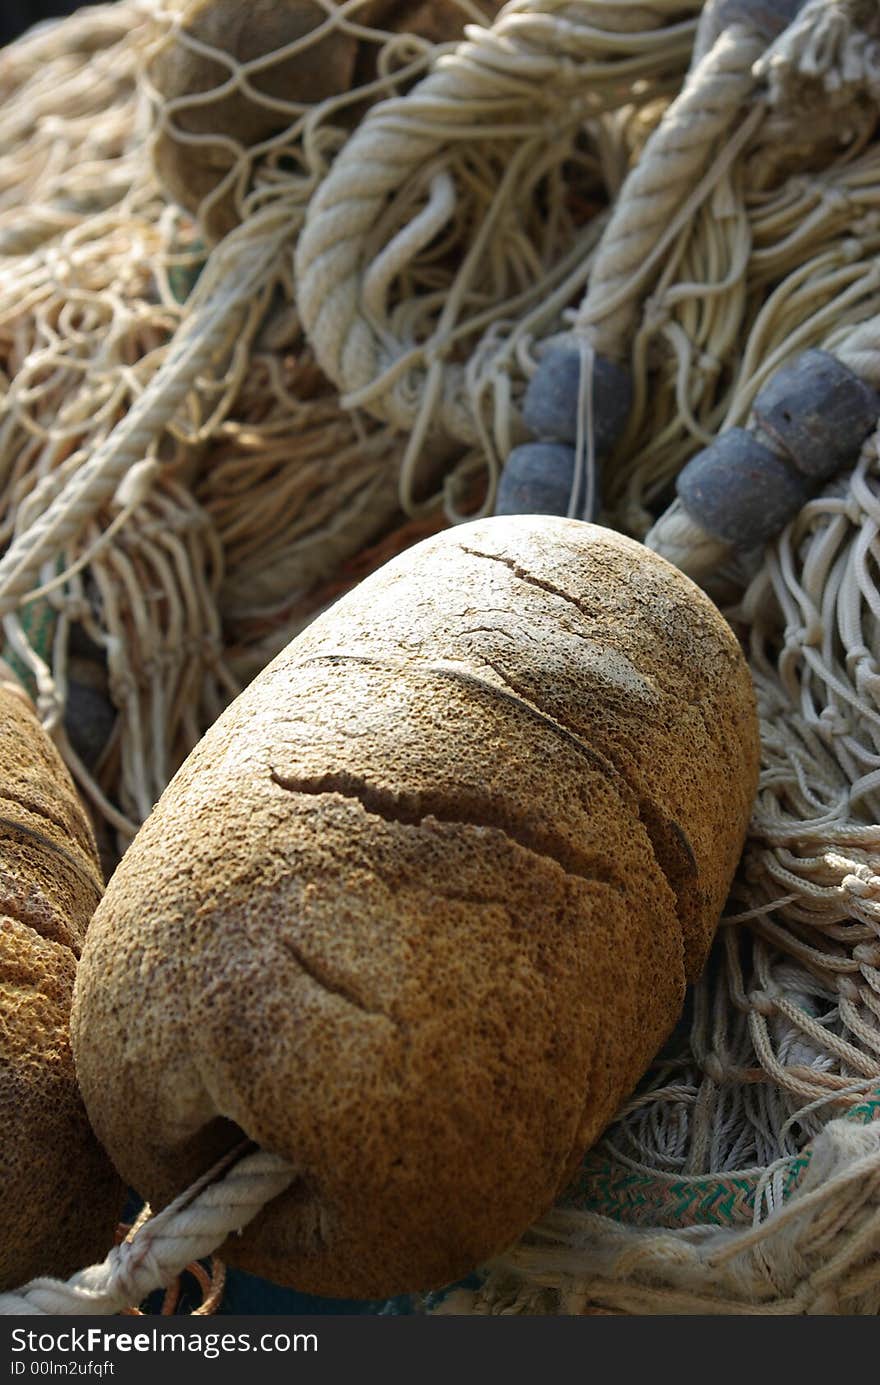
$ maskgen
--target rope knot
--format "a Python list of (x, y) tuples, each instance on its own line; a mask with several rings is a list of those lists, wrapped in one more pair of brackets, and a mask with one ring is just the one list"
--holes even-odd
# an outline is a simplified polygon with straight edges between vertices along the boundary
[[(843, 877), (842, 884), (843, 889), (859, 898), (869, 898), (878, 894), (878, 886), (880, 886), (880, 878), (872, 874), (868, 874), (867, 878), (860, 874), (849, 874)], [(859, 870), (868, 870), (864, 867)]]
[(797, 626), (791, 625), (786, 626), (783, 635), (785, 650), (791, 650), (819, 646), (822, 640), (824, 629), (823, 623), (818, 615), (813, 615), (809, 623)]
[(845, 661), (846, 670), (850, 678), (858, 677), (860, 673), (871, 675), (877, 673), (877, 667), (871, 651), (865, 644), (858, 644), (847, 650)]
[(717, 377), (723, 369), (723, 362), (715, 355), (706, 351), (702, 351), (693, 363), (693, 370), (711, 378)]
[(833, 185), (826, 185), (821, 192), (821, 202), (831, 211), (839, 211), (843, 213), (851, 212), (853, 205), (852, 198), (845, 188)]
[(671, 320), (671, 312), (662, 293), (650, 294), (645, 300), (643, 307), (643, 323), (646, 328), (654, 332), (661, 330)]
[(749, 1006), (756, 1012), (766, 1017), (773, 1015), (776, 1007), (776, 993), (774, 989), (767, 987), (763, 989), (756, 989), (748, 993)]
[[(838, 247), (838, 255), (841, 263), (845, 265), (859, 261), (865, 253), (865, 247), (863, 242), (857, 235), (850, 235), (841, 240)], [(866, 277), (870, 277), (870, 272)]]
[(824, 739), (829, 740), (834, 737), (848, 735), (852, 733), (852, 726), (850, 721), (836, 705), (831, 704), (822, 709), (817, 720), (817, 728)]
[(719, 1085), (724, 1082), (725, 1074), (725, 1070), (718, 1054), (713, 1051), (707, 1054), (703, 1060), (702, 1067), (706, 1076)]

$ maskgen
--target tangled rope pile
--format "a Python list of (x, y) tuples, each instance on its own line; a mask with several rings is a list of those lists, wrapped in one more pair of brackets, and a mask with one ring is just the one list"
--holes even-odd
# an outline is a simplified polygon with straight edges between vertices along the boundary
[[(297, 255), (298, 303), (319, 361), (350, 403), (361, 404), (410, 434), (401, 483), (401, 502), (408, 512), (416, 511), (416, 469), (425, 439), (439, 423), (450, 436), (479, 449), (490, 478), (483, 512), (490, 510), (500, 462), (518, 435), (514, 388), (529, 370), (530, 346), (561, 327), (563, 311), (586, 282), (604, 219), (594, 214), (619, 189), (633, 156), (683, 75), (693, 41), (695, 5), (666, 0), (643, 9), (598, 0), (578, 5), (513, 0), (489, 30), (473, 32), (402, 101), (382, 103), (361, 123), (312, 199)], [(437, 240), (443, 248), (461, 247), (446, 282), (430, 275), (438, 257)], [(454, 492), (446, 503), (449, 518), (457, 518)], [(593, 213), (583, 227), (577, 210), (585, 206)]]
[[(634, 387), (629, 422), (603, 469), (604, 520), (641, 538), (661, 520), (676, 478), (696, 449), (749, 420), (756, 395), (776, 367), (819, 346), (880, 387), (880, 152), (876, 108), (880, 69), (876, 8), (855, 0), (769, 5), (793, 21), (774, 37), (742, 20), (742, 6), (695, 0), (513, 0), (501, 13), (454, 0), (460, 16), (480, 21), (457, 46), (444, 31), (412, 36), (382, 28), (381, 0), (321, 0), (322, 25), (260, 54), (227, 52), (185, 26), (179, 10), (121, 1), (24, 41), (1, 74), (15, 120), (52, 54), (60, 103), (69, 84), (86, 98), (81, 54), (108, 52), (107, 166), (81, 157), (82, 128), (54, 151), (60, 182), (37, 173), (37, 152), (60, 135), (50, 116), (17, 136), (35, 158), (0, 165), (0, 543), (0, 604), (8, 652), (32, 679), (41, 710), (96, 811), (127, 841), (188, 749), (236, 691), (334, 591), (342, 561), (410, 517), (489, 512), (503, 460), (525, 435), (520, 402), (548, 344), (572, 338), (629, 366)], [(481, 1288), (445, 1296), (436, 1312), (880, 1312), (880, 454), (875, 434), (852, 469), (824, 487), (768, 549), (712, 578), (747, 646), (761, 713), (762, 777), (746, 853), (709, 969), (692, 996), (692, 1011), (556, 1209), (487, 1273)], [(220, 1243), (293, 1175), (257, 1154), (144, 1224), (127, 1248), (70, 1287), (38, 1283), (2, 1311), (115, 1312)], [(103, 656), (116, 726), (91, 764), (72, 740), (71, 691)], [(279, 93), (285, 65), (331, 41), (346, 81), (319, 101)], [(3, 208), (23, 196), (35, 206), (27, 243), (8, 240)], [(206, 134), (201, 111), (247, 111), (239, 138)], [(152, 109), (156, 163), (186, 208), (166, 199), (138, 143)], [(206, 60), (188, 97), (160, 55)], [(135, 57), (146, 61), (142, 100), (134, 79)]]
[[(29, 220), (18, 214), (0, 248), (0, 473), (2, 479), (0, 601), (7, 647), (91, 805), (116, 838), (105, 850), (111, 864), (149, 811), (173, 772), (220, 710), (321, 604), (321, 584), (397, 519), (396, 463), (401, 445), (392, 430), (340, 405), (302, 337), (293, 298), (288, 249), (309, 193), (310, 178), (266, 168), (273, 193), (209, 256), (202, 225), (164, 196), (153, 171), (150, 148), (166, 138), (176, 106), (139, 78), (154, 52), (180, 35), (180, 12), (136, 0), (90, 11), (26, 38), (3, 54), (0, 76), (8, 96), (4, 121), (18, 137), (15, 156), (7, 159), (5, 201), (29, 206)], [(302, 149), (307, 122), (312, 182), (341, 134), (328, 123), (336, 108), (330, 99), (320, 105), (289, 104), (288, 149)], [(84, 700), (108, 730), (104, 742), (87, 747), (76, 733), (76, 705)], [(408, 63), (414, 72), (425, 66), (431, 47), (426, 41)], [(401, 45), (405, 38), (376, 31), (373, 47)], [(66, 117), (82, 107), (81, 123)], [(150, 99), (165, 113), (154, 119)]]
[[(793, 70), (791, 53), (772, 67), (783, 105), (761, 102), (754, 68), (769, 42), (766, 33), (736, 21), (717, 32), (713, 14), (701, 30), (689, 78), (625, 180), (626, 171), (652, 126), (625, 137), (652, 109), (652, 99), (680, 86), (683, 37), (690, 60), (694, 25), (670, 22), (687, 6), (651, 5), (648, 13), (606, 0), (580, 5), (527, 0), (508, 5), (491, 30), (471, 36), (405, 99), (372, 110), (349, 141), (311, 202), (297, 257), (299, 304), (319, 361), (347, 398), (413, 432), (407, 461), (414, 466), (420, 440), (434, 427), (481, 446), (491, 499), (500, 463), (520, 436), (517, 404), (535, 364), (529, 348), (569, 326), (609, 354), (629, 358), (635, 398), (627, 429), (606, 472), (605, 518), (641, 538), (652, 524), (652, 510), (696, 446), (739, 419), (773, 363), (877, 312), (874, 112), (869, 72), (859, 69), (831, 102), (814, 102), (806, 132), (797, 96), (805, 86), (780, 74)], [(535, 313), (498, 295), (488, 325), (483, 303), (489, 266), (513, 235), (537, 245), (518, 199), (522, 176), (511, 170), (513, 154), (532, 170), (551, 141), (553, 167), (564, 167), (573, 134), (601, 165), (608, 192), (619, 193), (611, 219), (554, 246), (555, 275), (536, 265)], [(429, 295), (419, 298), (420, 249), (431, 236), (455, 235), (455, 208), (469, 205), (472, 146), (500, 151), (487, 176), (493, 201), (469, 214), (468, 253), (439, 312)], [(375, 211), (390, 192), (405, 208), (418, 199), (401, 228), (393, 221), (379, 240)], [(635, 70), (641, 79), (623, 96), (620, 82)], [(837, 71), (834, 49), (821, 55), (831, 74)], [(467, 293), (476, 295), (473, 323), (468, 321)], [(523, 203), (536, 204), (530, 184)]]
[(32, 251), (43, 241), (77, 225), (84, 216), (108, 208), (126, 192), (145, 132), (144, 114), (136, 110), (132, 100), (137, 64), (137, 48), (130, 42), (134, 11), (126, 4), (80, 11), (61, 26), (41, 26), (4, 50), (0, 59), (0, 224), (0, 258)]

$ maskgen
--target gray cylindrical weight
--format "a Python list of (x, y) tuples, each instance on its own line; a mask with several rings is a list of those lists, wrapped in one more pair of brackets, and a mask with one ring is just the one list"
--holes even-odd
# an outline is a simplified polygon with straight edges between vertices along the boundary
[(740, 428), (732, 428), (720, 434), (709, 447), (692, 458), (678, 476), (677, 493), (686, 509), (707, 533), (743, 551), (767, 542), (795, 516), (809, 497), (811, 488), (806, 478), (762, 444), (754, 434)]
[[(500, 478), (495, 508), (496, 515), (517, 514), (552, 514), (564, 516), (568, 513), (571, 498), (576, 454), (573, 448), (564, 443), (536, 442), (517, 447), (509, 455)], [(598, 478), (593, 488), (593, 504), (589, 515), (585, 511), (587, 486), (583, 477), (580, 489), (578, 518), (594, 520), (598, 509), (599, 493)]]
[(756, 397), (753, 412), (760, 426), (791, 458), (797, 469), (815, 480), (827, 480), (843, 467), (854, 463), (864, 441), (880, 417), (880, 395), (832, 354), (812, 348), (775, 372)]
[[(559, 344), (549, 348), (541, 359), (537, 370), (527, 388), (523, 406), (523, 419), (538, 438), (575, 444), (577, 440), (582, 358), (578, 344)], [(626, 425), (632, 402), (632, 385), (630, 373), (626, 366), (597, 355), (594, 359), (592, 382), (593, 423), (596, 457), (606, 455), (613, 447)]]

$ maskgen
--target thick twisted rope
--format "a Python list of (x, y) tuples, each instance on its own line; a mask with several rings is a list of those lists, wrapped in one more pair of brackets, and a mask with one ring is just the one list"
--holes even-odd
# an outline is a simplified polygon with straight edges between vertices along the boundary
[[(732, 550), (730, 545), (708, 533), (676, 498), (650, 529), (644, 540), (646, 546), (657, 552), (698, 582), (707, 580), (730, 559)], [(856, 374), (876, 388), (880, 387), (880, 315), (869, 319), (848, 333), (835, 347), (835, 353), (839, 360)]]
[(228, 1158), (159, 1213), (139, 1226), (131, 1238), (111, 1250), (104, 1262), (78, 1272), (68, 1282), (40, 1277), (14, 1292), (0, 1294), (0, 1315), (112, 1315), (142, 1302), (153, 1290), (166, 1287), (191, 1263), (214, 1253), (230, 1235), (239, 1231), (292, 1183), (296, 1172), (280, 1157), (260, 1151), (240, 1156), (230, 1168)]
[(283, 203), (277, 203), (217, 249), (206, 278), (213, 292), (201, 294), (197, 307), (181, 326), (160, 369), (119, 424), (9, 547), (0, 562), (0, 616), (13, 612), (29, 591), (42, 566), (55, 558), (114, 494), (130, 469), (146, 457), (158, 432), (172, 419), (200, 373), (218, 352), (228, 349), (253, 296), (265, 288), (272, 266), (290, 232)]
[[(716, 43), (690, 73), (682, 91), (670, 107), (627, 180), (606, 227), (592, 266), (589, 290), (574, 318), (575, 329), (588, 335), (596, 349), (610, 358), (628, 355), (629, 340), (640, 306), (640, 289), (682, 226), (686, 224), (754, 132), (762, 113), (757, 107), (731, 136), (734, 119), (756, 87), (752, 67), (766, 46), (766, 39), (741, 23), (721, 33)], [(717, 150), (718, 141), (727, 136), (727, 149)], [(711, 161), (709, 177), (700, 181)]]
[[(391, 279), (448, 225), (456, 208), (456, 186), (444, 166), (443, 149), (493, 137), (518, 141), (503, 179), (510, 189), (540, 154), (550, 136), (618, 104), (621, 82), (658, 73), (689, 51), (694, 26), (690, 23), (661, 28), (668, 5), (636, 11), (616, 4), (561, 5), (560, 0), (524, 0), (506, 7), (491, 29), (468, 28), (467, 39), (402, 100), (382, 103), (360, 126), (313, 197), (296, 253), (298, 301), (303, 323), (321, 366), (344, 394), (345, 402), (365, 407), (407, 432), (417, 428), (426, 398), (447, 434), (470, 445), (482, 439), (470, 400), (466, 367), (448, 359), (459, 302), (505, 202), (501, 196), (474, 238), (432, 340), (423, 346), (399, 338), (389, 317), (386, 295)], [(422, 210), (377, 254), (370, 243), (387, 199), (419, 176), (428, 199)], [(628, 32), (636, 21), (645, 24), (645, 33)]]

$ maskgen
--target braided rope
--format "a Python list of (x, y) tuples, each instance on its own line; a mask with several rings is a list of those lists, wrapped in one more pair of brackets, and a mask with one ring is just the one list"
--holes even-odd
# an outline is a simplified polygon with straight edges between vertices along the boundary
[(260, 226), (250, 225), (242, 245), (234, 235), (217, 250), (207, 282), (215, 287), (202, 308), (185, 322), (176, 335), (164, 363), (122, 421), (67, 482), (0, 559), (0, 615), (14, 611), (31, 586), (42, 565), (56, 556), (114, 494), (130, 468), (146, 456), (158, 431), (173, 417), (199, 374), (217, 353), (234, 338), (242, 311), (247, 309), (254, 294), (263, 289), (271, 267), (289, 234), (284, 204), (277, 204), (263, 214)]
[[(433, 71), (404, 99), (382, 103), (359, 127), (312, 198), (296, 255), (298, 303), (304, 326), (323, 370), (336, 382), (349, 404), (363, 405), (404, 431), (419, 430), (425, 397), (430, 398), (437, 419), (449, 435), (470, 445), (481, 440), (480, 422), (473, 416), (466, 367), (446, 359), (453, 344), (452, 328), (482, 247), (504, 214), (505, 202), (531, 163), (540, 162), (549, 138), (558, 144), (564, 132), (619, 101), (620, 81), (664, 72), (692, 39), (692, 24), (662, 27), (663, 10), (654, 7), (646, 14), (615, 5), (562, 6), (558, 0), (521, 0), (507, 6), (489, 30), (467, 29), (467, 40), (438, 62)], [(420, 348), (396, 334), (384, 299), (389, 279), (452, 220), (457, 191), (442, 167), (444, 149), (494, 137), (515, 140), (496, 199), (470, 247), (431, 342)], [(422, 183), (428, 203), (391, 241), (373, 266), (372, 236), (387, 200), (414, 179)], [(642, 33), (627, 32), (638, 18), (651, 27)]]
[(49, 1278), (37, 1278), (17, 1291), (0, 1294), (0, 1315), (112, 1315), (141, 1302), (154, 1290), (167, 1287), (190, 1263), (213, 1254), (229, 1236), (241, 1230), (272, 1200), (286, 1189), (296, 1176), (290, 1165), (277, 1156), (261, 1151), (245, 1155), (230, 1166), (227, 1158), (162, 1211), (137, 1227), (132, 1238), (114, 1247), (102, 1263), (80, 1271), (66, 1282)]
[[(629, 338), (639, 310), (641, 286), (681, 226), (691, 220), (696, 209), (721, 178), (729, 162), (753, 134), (762, 116), (757, 108), (730, 139), (734, 118), (755, 88), (752, 66), (767, 45), (764, 37), (739, 24), (723, 32), (707, 54), (690, 73), (681, 94), (670, 107), (627, 180), (606, 227), (592, 267), (589, 290), (574, 318), (575, 330), (589, 333), (597, 350), (612, 358), (628, 354)], [(730, 144), (724, 154), (717, 151), (718, 140), (726, 136)], [(697, 185), (715, 151), (709, 178)]]

